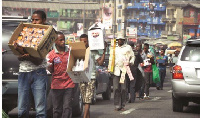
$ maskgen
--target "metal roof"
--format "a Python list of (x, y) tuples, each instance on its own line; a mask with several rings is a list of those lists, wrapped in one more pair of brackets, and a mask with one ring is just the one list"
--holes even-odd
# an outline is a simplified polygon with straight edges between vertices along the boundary
[(95, 10), (100, 9), (100, 4), (99, 4), (95, 2), (84, 2), (86, 3), (80, 2), (73, 2), (75, 3), (69, 2), (47, 2), (31, 1), (2, 1), (2, 7), (20, 8), (50, 8), (51, 10), (66, 9), (83, 9), (85, 8), (87, 10)]
[(190, 3), (187, 5), (190, 5), (196, 8), (200, 8), (200, 2), (199, 4), (197, 3)]

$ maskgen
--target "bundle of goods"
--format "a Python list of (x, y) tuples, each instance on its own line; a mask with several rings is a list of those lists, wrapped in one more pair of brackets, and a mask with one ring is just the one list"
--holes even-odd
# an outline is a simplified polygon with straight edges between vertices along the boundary
[(77, 59), (75, 65), (74, 67), (73, 65), (72, 71), (83, 71), (84, 69), (84, 60), (82, 58), (79, 62), (79, 59)]
[(44, 35), (47, 31), (47, 29), (38, 28), (28, 27), (24, 27), (23, 29), (16, 40), (14, 41), (13, 42), (13, 46), (16, 42), (19, 46), (26, 47), (31, 47), (36, 48), (40, 43), (40, 42), (42, 39)]
[(17, 55), (30, 54), (30, 56), (31, 56), (39, 58), (46, 58), (46, 56), (48, 53), (52, 48), (52, 46), (57, 37), (56, 31), (55, 30), (52, 26), (48, 25), (37, 24), (25, 23), (20, 23), (18, 27), (16, 28), (9, 41), (8, 45), (14, 54)]

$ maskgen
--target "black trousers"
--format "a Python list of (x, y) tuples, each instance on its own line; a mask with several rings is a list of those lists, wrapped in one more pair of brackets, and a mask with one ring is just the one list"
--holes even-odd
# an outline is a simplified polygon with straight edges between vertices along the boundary
[(115, 76), (114, 74), (113, 82), (113, 86), (114, 98), (114, 102), (115, 108), (124, 108), (125, 106), (127, 94), (127, 80), (125, 79), (124, 83), (119, 83), (120, 81), (120, 76)]
[(131, 67), (132, 75), (133, 73), (134, 80), (130, 81), (130, 79), (128, 79), (128, 85), (130, 96), (130, 102), (133, 103), (134, 102), (136, 97), (135, 93), (139, 91), (141, 87), (144, 82), (143, 78), (141, 77), (142, 75), (139, 69), (134, 67)]
[(53, 118), (71, 118), (72, 116), (72, 100), (73, 92), (73, 88), (70, 88), (66, 89), (52, 89), (52, 95), (53, 111)]

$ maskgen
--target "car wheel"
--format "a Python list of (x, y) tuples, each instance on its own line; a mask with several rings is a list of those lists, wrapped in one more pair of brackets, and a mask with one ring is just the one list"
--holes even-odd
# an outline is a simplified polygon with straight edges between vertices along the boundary
[(74, 95), (72, 107), (72, 114), (74, 117), (81, 116), (81, 115), (83, 111), (83, 102), (82, 97), (80, 93), (80, 89), (78, 85), (76, 85), (74, 89), (75, 91), (74, 90)]
[(173, 96), (173, 93), (172, 96), (173, 110), (175, 112), (182, 112), (183, 110), (183, 105), (184, 107), (182, 100), (178, 99)]
[(109, 83), (106, 90), (107, 91), (102, 94), (103, 100), (110, 100), (111, 96), (111, 85)]
[(94, 91), (92, 99), (92, 104), (94, 105), (96, 102), (96, 85), (94, 88)]

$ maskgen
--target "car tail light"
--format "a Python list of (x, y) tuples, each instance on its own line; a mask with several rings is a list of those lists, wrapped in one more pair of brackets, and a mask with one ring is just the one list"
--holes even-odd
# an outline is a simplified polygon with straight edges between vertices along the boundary
[(172, 79), (184, 79), (181, 66), (177, 65), (176, 64), (173, 68)]

